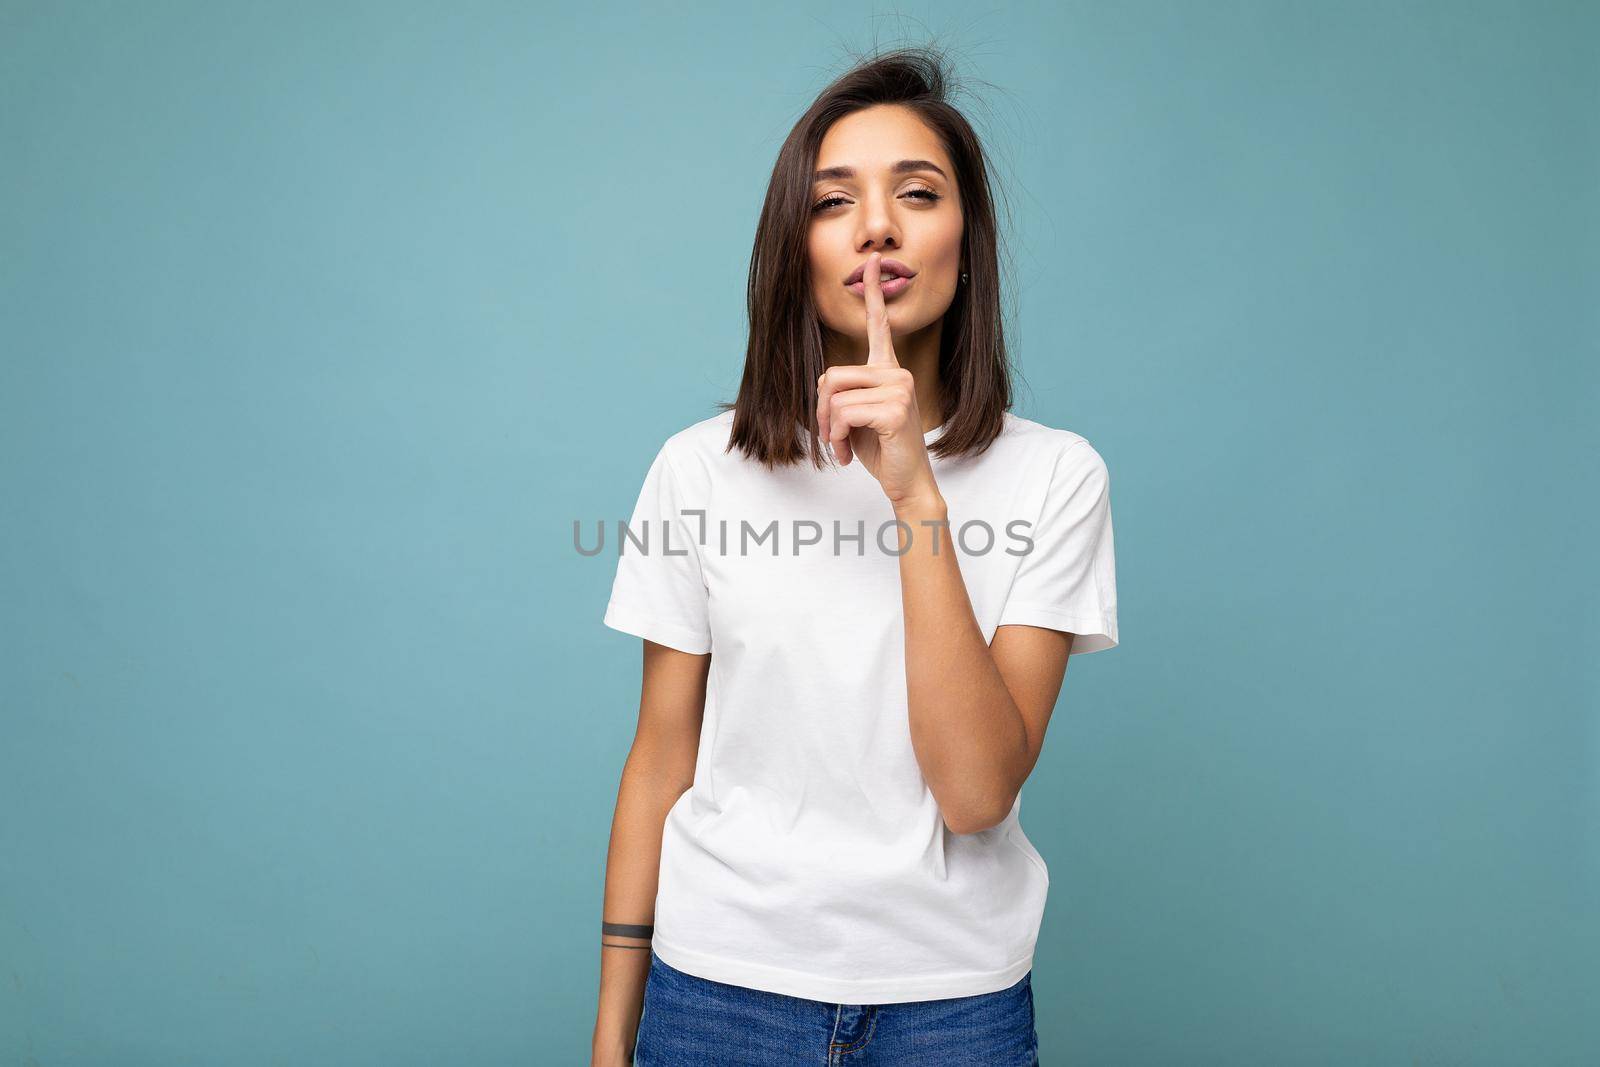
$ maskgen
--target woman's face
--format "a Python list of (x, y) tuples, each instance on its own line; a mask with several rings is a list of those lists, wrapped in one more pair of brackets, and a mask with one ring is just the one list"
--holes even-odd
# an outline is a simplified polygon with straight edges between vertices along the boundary
[(813, 183), (808, 245), (814, 303), (825, 327), (866, 344), (865, 295), (844, 282), (875, 250), (916, 273), (900, 292), (884, 292), (892, 335), (904, 336), (941, 319), (955, 296), (960, 268), (963, 219), (954, 169), (939, 139), (910, 109), (882, 104), (855, 112), (835, 122), (825, 135), (818, 152), (817, 171), (825, 176)]

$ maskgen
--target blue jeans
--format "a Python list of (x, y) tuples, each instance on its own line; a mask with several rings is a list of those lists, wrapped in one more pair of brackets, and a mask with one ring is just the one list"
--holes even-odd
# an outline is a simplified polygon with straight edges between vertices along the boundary
[(668, 965), (652, 951), (633, 1063), (638, 1067), (920, 1067), (1033, 1067), (1038, 1061), (1030, 971), (1006, 990), (971, 996), (890, 1004), (833, 1004), (718, 982), (691, 975)]

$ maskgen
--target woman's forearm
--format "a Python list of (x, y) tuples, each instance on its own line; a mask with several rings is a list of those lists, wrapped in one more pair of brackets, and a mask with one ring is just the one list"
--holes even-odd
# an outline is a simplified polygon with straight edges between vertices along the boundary
[(981, 633), (957, 559), (945, 501), (934, 494), (896, 505), (895, 516), (911, 528), (900, 532), (900, 566), (906, 645), (906, 670), (911, 738), (916, 757), (948, 827), (955, 833), (970, 833), (993, 826), (1004, 817), (1023, 778), (1029, 755), (1025, 722)]
[[(664, 821), (670, 808), (690, 785), (677, 767), (670, 767), (637, 741), (624, 766), (619, 787), (606, 864), (602, 922), (636, 925), (653, 925)], [(650, 964), (650, 938), (602, 933), (599, 1000), (593, 1040), (594, 1064), (630, 1063)]]

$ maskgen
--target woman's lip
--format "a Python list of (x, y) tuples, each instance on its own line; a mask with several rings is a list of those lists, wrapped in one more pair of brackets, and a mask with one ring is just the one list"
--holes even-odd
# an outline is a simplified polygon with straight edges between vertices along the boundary
[[(902, 276), (880, 282), (882, 293), (885, 298), (895, 295), (907, 288), (913, 282), (915, 278)], [(849, 290), (857, 295), (864, 296), (866, 289), (866, 284), (864, 280), (846, 286)]]
[[(881, 258), (880, 263), (880, 277), (886, 278), (891, 275), (897, 275), (907, 277), (914, 277), (917, 272), (898, 260), (891, 258)], [(850, 286), (864, 279), (867, 263), (862, 263), (847, 278), (843, 284)]]

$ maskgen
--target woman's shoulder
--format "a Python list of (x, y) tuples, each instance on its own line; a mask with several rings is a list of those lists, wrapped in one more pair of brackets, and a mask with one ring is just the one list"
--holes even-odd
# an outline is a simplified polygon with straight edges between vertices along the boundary
[(1054, 491), (1073, 492), (1073, 487), (1091, 483), (1109, 484), (1109, 471), (1104, 459), (1084, 435), (1075, 431), (1018, 416), (1008, 411), (1006, 437), (1013, 442), (1012, 465), (1027, 480), (1047, 493)]
[(662, 456), (675, 470), (685, 473), (707, 470), (721, 456), (725, 454), (734, 414), (730, 409), (689, 424), (670, 434), (662, 443), (659, 450)]
[(1057, 455), (1067, 450), (1081, 446), (1089, 452), (1095, 451), (1087, 438), (1078, 432), (1027, 418), (1008, 410), (1005, 414), (1005, 426), (1001, 435), (1012, 440), (1020, 447), (1032, 450), (1041, 450)]
[(729, 409), (684, 426), (667, 437), (662, 447), (678, 456), (696, 451), (723, 451), (728, 441), (734, 417), (733, 409)]

